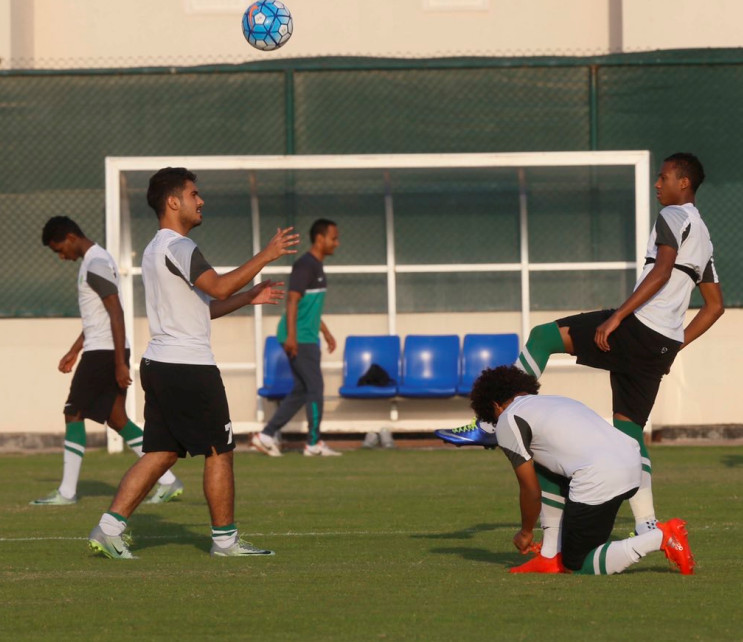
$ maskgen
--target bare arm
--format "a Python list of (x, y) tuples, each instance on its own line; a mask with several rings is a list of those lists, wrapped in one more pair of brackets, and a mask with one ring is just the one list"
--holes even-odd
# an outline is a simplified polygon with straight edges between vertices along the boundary
[(299, 300), (303, 297), (299, 292), (289, 290), (287, 298), (286, 312), (287, 338), (284, 344), (284, 350), (291, 359), (296, 356), (298, 348), (297, 339), (297, 317)]
[(594, 341), (599, 348), (607, 353), (610, 349), (608, 341), (610, 335), (629, 314), (648, 301), (663, 288), (670, 278), (677, 255), (677, 251), (673, 247), (666, 245), (659, 245), (655, 263), (653, 267), (637, 288), (619, 308), (602, 324), (596, 330)]
[(702, 306), (684, 331), (684, 342), (682, 348), (685, 347), (704, 333), (721, 317), (724, 312), (724, 306), (722, 292), (719, 283), (700, 283), (698, 287), (703, 298), (704, 302)]
[(293, 230), (292, 226), (284, 229), (279, 228), (274, 236), (265, 248), (248, 261), (239, 267), (221, 276), (213, 269), (208, 270), (199, 276), (194, 283), (196, 287), (213, 298), (223, 301), (243, 288), (269, 263), (287, 254), (295, 254), (296, 250), (291, 248), (299, 243), (299, 235), (289, 233)]
[(70, 373), (84, 344), (84, 332), (82, 332), (75, 341), (70, 349), (61, 359), (58, 365), (58, 370), (63, 373)]
[(328, 347), (328, 352), (331, 353), (336, 349), (336, 341), (332, 334), (327, 327), (325, 323), (322, 320), (321, 323), (320, 328)]
[(282, 287), (284, 282), (274, 282), (269, 279), (260, 283), (249, 290), (235, 294), (228, 298), (222, 301), (214, 299), (210, 303), (210, 315), (213, 320), (230, 313), (246, 305), (276, 304), (284, 298), (284, 291), (278, 288)]
[(520, 490), (521, 530), (513, 537), (514, 545), (522, 552), (527, 552), (532, 544), (533, 540), (533, 531), (541, 510), (541, 491), (532, 459), (517, 467), (515, 471), (519, 484)]
[(128, 365), (127, 366), (125, 355), (125, 330), (123, 310), (121, 306), (118, 294), (112, 294), (102, 298), (102, 302), (109, 315), (114, 346), (115, 372), (116, 380), (120, 388), (124, 389), (128, 387), (132, 382)]

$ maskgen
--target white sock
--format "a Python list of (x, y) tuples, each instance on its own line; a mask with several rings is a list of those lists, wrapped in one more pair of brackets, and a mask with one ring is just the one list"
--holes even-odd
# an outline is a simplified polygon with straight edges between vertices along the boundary
[(595, 550), (593, 564), (595, 574), (615, 574), (620, 573), (649, 553), (655, 551), (660, 550), (663, 536), (661, 530), (657, 529), (641, 535), (620, 541), (608, 543)]
[(85, 451), (85, 447), (71, 442), (65, 441), (65, 448), (63, 456), (63, 476), (62, 481), (58, 489), (61, 495), (69, 499), (75, 496), (83, 458)]
[(171, 470), (167, 470), (158, 480), (158, 484), (163, 485), (169, 485), (175, 482), (177, 478), (172, 472)]
[(105, 534), (112, 537), (120, 536), (126, 528), (127, 522), (117, 518), (112, 514), (107, 512), (103, 514), (99, 522), (99, 525)]
[(561, 551), (561, 544), (562, 522), (564, 503), (565, 499), (557, 495), (547, 494), (549, 499), (552, 501), (562, 500), (562, 506), (558, 508), (544, 502), (545, 494), (543, 491), (543, 501), (541, 506), (540, 519), (540, 524), (543, 530), (543, 538), (541, 551), (541, 555), (547, 558), (551, 558)]
[(652, 476), (643, 469), (642, 474), (640, 487), (634, 496), (630, 498), (629, 502), (635, 521), (635, 529), (638, 535), (646, 532), (655, 528), (656, 519), (655, 515), (652, 488)]
[(220, 548), (227, 548), (235, 544), (238, 538), (238, 532), (235, 524), (231, 524), (223, 527), (216, 527), (212, 526), (212, 539)]

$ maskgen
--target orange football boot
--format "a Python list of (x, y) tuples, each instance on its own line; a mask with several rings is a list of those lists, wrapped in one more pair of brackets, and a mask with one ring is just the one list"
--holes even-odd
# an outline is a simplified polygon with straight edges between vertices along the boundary
[(688, 575), (694, 574), (695, 561), (690, 548), (688, 540), (688, 534), (685, 527), (686, 522), (678, 518), (674, 518), (665, 523), (657, 522), (657, 528), (661, 530), (663, 534), (663, 540), (661, 548), (668, 560), (675, 564), (679, 569), (681, 574)]

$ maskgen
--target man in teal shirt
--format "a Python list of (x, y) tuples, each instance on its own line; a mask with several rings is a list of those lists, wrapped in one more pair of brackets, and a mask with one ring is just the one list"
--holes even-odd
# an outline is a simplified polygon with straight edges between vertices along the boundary
[(327, 286), (323, 265), (324, 258), (333, 254), (339, 243), (338, 226), (328, 219), (317, 219), (310, 228), (311, 249), (294, 263), (290, 277), (286, 311), (278, 324), (277, 337), (289, 358), (294, 380), (292, 392), (283, 399), (274, 415), (261, 432), (253, 436), (252, 444), (258, 451), (271, 456), (282, 456), (276, 436), (283, 426), (291, 420), (301, 407), (305, 405), (308, 427), (308, 441), (302, 453), (306, 456), (336, 456), (340, 454), (328, 447), (320, 437), (320, 425), (322, 417), (324, 384), (320, 364), (319, 332), (323, 334), (331, 354), (336, 348), (336, 341), (322, 320), (322, 314)]

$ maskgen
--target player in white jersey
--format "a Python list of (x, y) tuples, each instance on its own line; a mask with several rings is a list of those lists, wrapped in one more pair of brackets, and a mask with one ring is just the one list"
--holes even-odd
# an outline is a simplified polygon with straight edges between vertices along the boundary
[[(86, 237), (78, 225), (67, 216), (56, 216), (48, 220), (42, 232), (42, 243), (64, 260), (76, 261), (82, 259), (78, 277), (78, 298), (83, 330), (70, 349), (59, 362), (58, 369), (64, 373), (70, 373), (81, 351), (82, 357), (73, 377), (68, 398), (64, 408), (65, 430), (63, 477), (59, 488), (47, 496), (32, 501), (31, 505), (70, 505), (77, 502), (77, 488), (82, 462), (86, 447), (85, 418), (91, 419), (99, 423), (105, 423), (118, 432), (136, 454), (142, 456), (142, 430), (127, 417), (125, 409), (126, 390), (131, 382), (129, 371), (129, 348), (125, 333), (123, 312), (120, 298), (118, 269), (111, 255), (103, 248)], [(169, 471), (165, 471), (159, 481), (159, 486), (150, 503), (164, 503), (182, 494), (184, 485)]]
[[(524, 554), (534, 546), (534, 529), (541, 510), (542, 492), (537, 475), (538, 468), (557, 481), (563, 490), (551, 499), (564, 505), (561, 525), (562, 553), (555, 556), (553, 566), (539, 571), (558, 573), (566, 570), (586, 574), (606, 574), (619, 573), (653, 551), (662, 551), (685, 574), (693, 574), (694, 561), (690, 551), (684, 522), (678, 518), (657, 524), (657, 528), (623, 541), (608, 542), (621, 503), (636, 494), (641, 482), (641, 464), (639, 447), (636, 441), (617, 430), (580, 402), (562, 396), (537, 396), (539, 384), (535, 377), (514, 366), (485, 370), (476, 381), (471, 392), (471, 405), (479, 419), (493, 425), (497, 442), (513, 466), (520, 488), (521, 528), (513, 539), (515, 547)], [(511, 572), (524, 572), (518, 567)]]
[(146, 198), (158, 217), (159, 230), (143, 254), (142, 269), (151, 339), (141, 361), (141, 379), (145, 394), (144, 456), (125, 475), (110, 507), (89, 535), (90, 549), (115, 559), (132, 559), (125, 531), (128, 519), (161, 474), (187, 454), (204, 456), (204, 491), (210, 512), (212, 529), (212, 556), (273, 555), (272, 551), (254, 547), (240, 539), (234, 521), (233, 433), (224, 387), (210, 346), (210, 321), (249, 304), (276, 303), (284, 297), (270, 280), (239, 293), (268, 263), (293, 252), (299, 237), (288, 228), (279, 230), (264, 249), (241, 266), (223, 275), (216, 273), (187, 234), (201, 223), (203, 202), (196, 185), (196, 176), (184, 168), (164, 168), (151, 177)]
[[(642, 453), (643, 473), (640, 489), (630, 501), (638, 534), (653, 528), (656, 520), (653, 502), (650, 459), (643, 437), (643, 429), (656, 398), (662, 377), (668, 373), (678, 351), (706, 332), (724, 312), (723, 298), (714, 264), (713, 249), (708, 230), (695, 206), (696, 193), (705, 178), (702, 164), (693, 154), (675, 153), (664, 160), (655, 185), (658, 200), (662, 206), (649, 240), (645, 267), (631, 295), (615, 310), (604, 310), (566, 317), (533, 328), (516, 365), (539, 378), (544, 370), (551, 354), (566, 352), (577, 356), (578, 363), (610, 371), (614, 426), (637, 440)], [(435, 433), (447, 442), (485, 446), (489, 436), (474, 423), (459, 428)], [(542, 557), (553, 557), (557, 551), (557, 542), (549, 530), (561, 520), (560, 510), (546, 505), (542, 526), (545, 530)], [(698, 287), (704, 303), (685, 329), (684, 318), (694, 286)], [(548, 480), (544, 480), (546, 493), (554, 489)], [(536, 565), (545, 561), (537, 558)]]

